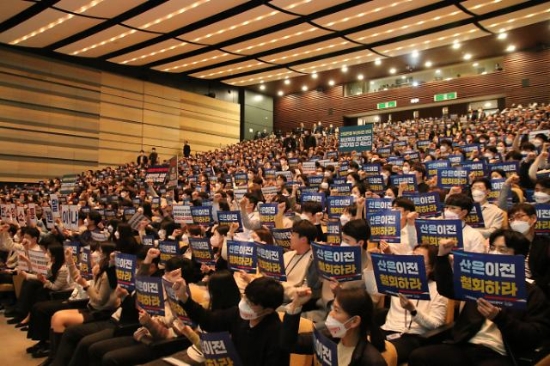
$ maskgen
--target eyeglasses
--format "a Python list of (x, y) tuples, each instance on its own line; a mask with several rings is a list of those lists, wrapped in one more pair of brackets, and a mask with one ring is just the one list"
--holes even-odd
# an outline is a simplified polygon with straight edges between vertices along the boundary
[(514, 215), (509, 217), (509, 222), (515, 221), (516, 220), (520, 220), (525, 217), (529, 217), (529, 215), (525, 213), (518, 213)]

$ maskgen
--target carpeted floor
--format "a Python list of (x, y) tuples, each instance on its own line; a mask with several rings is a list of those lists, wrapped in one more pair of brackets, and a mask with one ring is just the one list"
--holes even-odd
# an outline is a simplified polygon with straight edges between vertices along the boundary
[(26, 336), (27, 333), (21, 331), (13, 326), (6, 323), (7, 319), (3, 316), (3, 311), (0, 315), (0, 346), (3, 351), (1, 364), (4, 365), (31, 366), (36, 366), (43, 362), (46, 359), (33, 359), (30, 355), (25, 353), (26, 348), (35, 344), (35, 342), (27, 339)]

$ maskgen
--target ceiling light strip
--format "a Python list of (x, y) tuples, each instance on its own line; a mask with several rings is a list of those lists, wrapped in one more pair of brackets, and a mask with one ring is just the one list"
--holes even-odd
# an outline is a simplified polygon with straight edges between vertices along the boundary
[(8, 43), (11, 45), (16, 45), (56, 27), (75, 17), (75, 14), (83, 14), (90, 9), (96, 6), (106, 0), (94, 0), (89, 3), (83, 6), (71, 13), (59, 18), (51, 23), (25, 35)]

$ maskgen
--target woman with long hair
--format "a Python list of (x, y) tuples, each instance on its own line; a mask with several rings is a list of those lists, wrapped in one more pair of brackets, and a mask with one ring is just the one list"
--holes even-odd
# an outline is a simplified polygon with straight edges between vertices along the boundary
[[(385, 349), (385, 339), (380, 329), (374, 322), (374, 304), (365, 289), (357, 288), (350, 289), (341, 289), (336, 296), (330, 311), (325, 321), (325, 328), (320, 330), (337, 343), (338, 365), (361, 366), (385, 366), (386, 362), (381, 354)], [(287, 306), (281, 331), (281, 347), (291, 353), (304, 354), (312, 354), (314, 349), (313, 332), (298, 334), (301, 309), (311, 298), (311, 291), (308, 287), (297, 291), (292, 302)]]
[(115, 245), (112, 243), (102, 243), (100, 246), (100, 261), (92, 268), (93, 277), (90, 283), (82, 277), (73, 260), (71, 249), (65, 250), (65, 260), (70, 273), (75, 282), (82, 286), (89, 298), (89, 300), (86, 308), (76, 309), (67, 309), (56, 312), (51, 319), (50, 342), (50, 350), (48, 359), (41, 364), (41, 366), (50, 365), (54, 360), (57, 347), (63, 333), (67, 327), (99, 320), (104, 320), (109, 318), (120, 302), (115, 291), (116, 287), (116, 278), (114, 260)]
[(137, 241), (134, 235), (134, 231), (130, 225), (126, 223), (119, 223), (114, 234), (115, 242), (116, 246), (116, 250), (122, 253), (129, 254), (136, 254), (140, 251), (140, 246)]

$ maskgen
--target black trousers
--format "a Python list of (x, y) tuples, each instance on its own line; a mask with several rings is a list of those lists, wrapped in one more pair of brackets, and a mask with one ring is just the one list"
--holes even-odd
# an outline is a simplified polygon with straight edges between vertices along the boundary
[[(398, 364), (407, 362), (410, 355), (414, 350), (424, 345), (424, 341), (418, 335), (412, 334), (402, 334), (400, 338), (388, 340), (395, 346), (398, 358)], [(386, 336), (394, 332), (385, 332)]]
[(456, 345), (442, 344), (422, 347), (412, 352), (408, 362), (409, 366), (462, 366), (466, 365), (471, 366), (512, 366), (511, 360), (486, 347), (472, 344), (464, 344)]
[(29, 314), (34, 304), (41, 301), (49, 300), (49, 294), (51, 290), (44, 288), (42, 282), (35, 280), (25, 280), (22, 284), (21, 290), (16, 306), (16, 311), (20, 316), (25, 317)]
[(109, 321), (100, 321), (87, 323), (68, 327), (63, 334), (54, 359), (52, 366), (58, 366), (77, 365), (82, 366), (89, 365), (88, 349), (92, 345), (103, 340), (112, 338), (116, 327), (115, 322)]
[(94, 344), (89, 348), (90, 366), (128, 366), (146, 363), (155, 359), (158, 358), (152, 347), (134, 340), (132, 336), (126, 336), (102, 341)]

